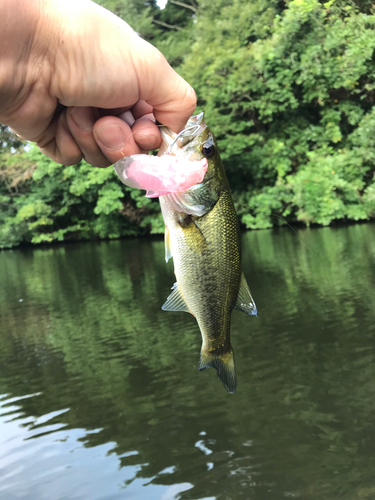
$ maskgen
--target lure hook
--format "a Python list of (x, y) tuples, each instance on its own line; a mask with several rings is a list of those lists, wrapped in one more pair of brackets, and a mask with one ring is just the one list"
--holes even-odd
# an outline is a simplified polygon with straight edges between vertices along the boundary
[(168, 147), (164, 154), (170, 154), (171, 151), (173, 147), (180, 137), (183, 137), (187, 132), (191, 132), (190, 133), (189, 135), (193, 135), (195, 133), (200, 129), (200, 125), (195, 125), (188, 127), (183, 130), (177, 135), (173, 141)]

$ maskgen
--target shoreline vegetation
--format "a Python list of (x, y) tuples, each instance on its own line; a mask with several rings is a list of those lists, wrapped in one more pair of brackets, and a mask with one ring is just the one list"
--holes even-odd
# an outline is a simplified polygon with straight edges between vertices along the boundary
[[(198, 98), (198, 112), (204, 110), (207, 122), (217, 137), (242, 229), (260, 229), (286, 225), (321, 226), (374, 219), (375, 211), (375, 9), (370, 1), (331, 0), (327, 2), (312, 0), (271, 1), (257, 0), (247, 4), (238, 0), (168, 2), (165, 9), (160, 10), (155, 1), (143, 2), (136, 0), (101, 0), (101, 4), (122, 17), (143, 37), (158, 47), (173, 66), (196, 90)], [(35, 244), (68, 241), (110, 239), (163, 234), (164, 228), (158, 201), (145, 198), (144, 192), (124, 186), (118, 180), (112, 168), (100, 169), (92, 167), (83, 161), (76, 166), (64, 167), (43, 156), (36, 147), (24, 144), (0, 124), (0, 248), (10, 248), (29, 243)]]

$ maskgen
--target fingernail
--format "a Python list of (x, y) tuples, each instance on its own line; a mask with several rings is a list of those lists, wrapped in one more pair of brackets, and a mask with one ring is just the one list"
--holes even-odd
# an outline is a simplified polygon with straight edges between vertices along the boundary
[(73, 120), (79, 128), (85, 131), (92, 131), (95, 121), (94, 113), (92, 109), (88, 107), (76, 107), (71, 111), (71, 115)]
[(140, 145), (145, 146), (152, 148), (157, 146), (160, 141), (154, 134), (149, 134), (151, 135), (138, 136), (134, 136), (135, 141), (140, 144)]
[(107, 125), (102, 127), (98, 129), (96, 134), (98, 139), (104, 147), (110, 150), (117, 150), (124, 146), (125, 142), (125, 136), (122, 130), (119, 126), (111, 124), (112, 125)]

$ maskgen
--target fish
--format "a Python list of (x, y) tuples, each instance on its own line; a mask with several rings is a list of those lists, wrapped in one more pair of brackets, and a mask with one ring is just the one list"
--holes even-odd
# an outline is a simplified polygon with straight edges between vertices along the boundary
[(158, 155), (168, 154), (184, 160), (196, 161), (207, 160), (208, 166), (202, 181), (197, 183), (185, 191), (162, 194), (159, 198), (162, 213), (165, 224), (165, 258), (167, 263), (173, 257), (176, 280), (171, 293), (162, 307), (163, 311), (182, 311), (190, 313), (196, 318), (202, 337), (202, 344), (198, 366), (199, 372), (211, 367), (216, 369), (217, 374), (227, 391), (232, 394), (236, 393), (237, 381), (234, 353), (230, 337), (231, 315), (233, 308), (250, 315), (257, 315), (257, 309), (242, 269), (240, 229), (228, 182), (215, 137), (204, 121), (204, 112), (190, 118), (182, 132), (178, 134), (171, 132), (166, 126), (160, 128), (163, 143)]

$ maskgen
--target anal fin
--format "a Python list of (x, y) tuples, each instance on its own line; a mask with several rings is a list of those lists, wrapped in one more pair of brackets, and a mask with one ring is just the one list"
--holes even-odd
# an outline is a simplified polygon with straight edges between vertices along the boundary
[(162, 310), (167, 311), (175, 311), (190, 312), (180, 291), (177, 282), (173, 285), (172, 290), (173, 290), (162, 307)]
[(250, 315), (257, 315), (257, 308), (253, 299), (248, 285), (245, 277), (242, 272), (239, 291), (236, 303), (233, 309), (236, 309)]

